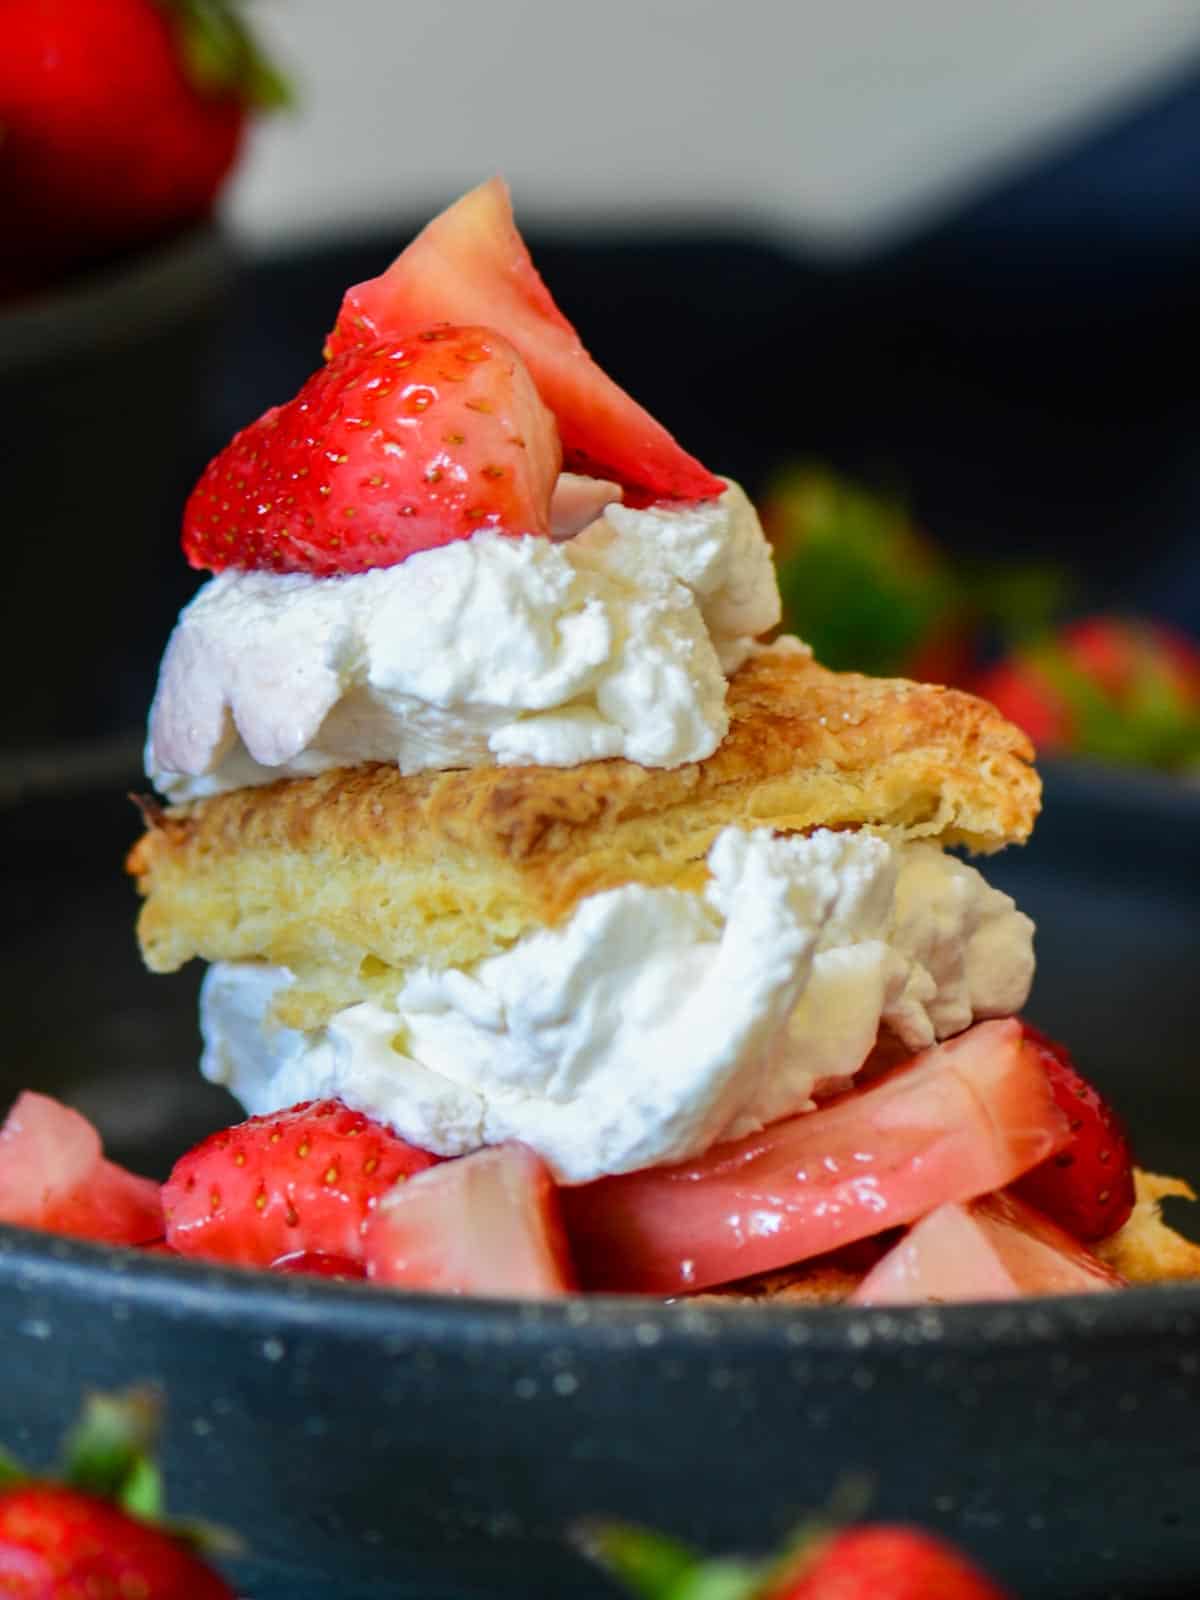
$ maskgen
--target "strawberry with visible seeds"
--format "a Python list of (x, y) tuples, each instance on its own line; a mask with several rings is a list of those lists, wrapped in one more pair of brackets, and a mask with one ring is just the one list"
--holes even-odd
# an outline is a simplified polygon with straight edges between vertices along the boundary
[(196, 1545), (229, 1545), (229, 1540), (190, 1527), (174, 1527), (162, 1521), (161, 1483), (148, 1451), (157, 1422), (157, 1407), (151, 1395), (137, 1391), (127, 1396), (93, 1396), (68, 1445), (64, 1483), (30, 1477), (7, 1457), (0, 1458), (0, 1594), (19, 1600), (102, 1600), (236, 1600), (234, 1592), (197, 1554)]
[(325, 350), (328, 356), (405, 335), (439, 321), (486, 322), (512, 341), (529, 367), (541, 395), (557, 418), (568, 470), (620, 483), (631, 506), (665, 500), (699, 501), (721, 496), (726, 485), (680, 446), (665, 428), (597, 366), (543, 283), (516, 228), (507, 185), (498, 176), (472, 190), (432, 220), (381, 276), (348, 289)]
[(333, 1100), (301, 1103), (281, 1112), (255, 1117), (209, 1137), (177, 1162), (163, 1189), (167, 1244), (181, 1254), (266, 1268), (302, 1254), (340, 1257), (359, 1264), (363, 1258), (362, 1227), (378, 1199), (398, 1182), (435, 1164), (437, 1158), (406, 1143), (383, 1125)]
[(577, 1542), (643, 1600), (1005, 1600), (1004, 1592), (947, 1542), (915, 1528), (900, 1525), (867, 1524), (831, 1532), (820, 1526), (802, 1529), (782, 1558), (771, 1561), (700, 1560), (689, 1548), (673, 1540), (635, 1526), (599, 1522), (580, 1529)]
[(416, 551), (440, 546), (488, 528), (512, 534), (548, 534), (551, 498), (562, 460), (557, 431), (521, 358), (506, 339), (487, 328), (442, 326), (340, 356), (312, 376), (293, 400), (268, 412), (240, 433), (207, 467), (185, 507), (183, 547), (191, 565), (217, 571), (233, 567), (333, 576), (397, 564)]
[(1112, 1235), (1127, 1219), (1134, 1205), (1133, 1157), (1127, 1132), (1116, 1112), (1091, 1084), (1079, 1073), (1067, 1049), (1026, 1022), (1024, 1029), (1027, 1039), (1037, 1048), (1058, 1107), (1067, 1115), (1072, 1142), (1013, 1184), (1014, 1193), (1082, 1241), (1094, 1241)]
[(339, 1280), (363, 1279), (367, 1275), (364, 1262), (347, 1257), (312, 1251), (303, 1251), (284, 1256), (272, 1263), (272, 1270), (289, 1275), (300, 1275), (324, 1277)]

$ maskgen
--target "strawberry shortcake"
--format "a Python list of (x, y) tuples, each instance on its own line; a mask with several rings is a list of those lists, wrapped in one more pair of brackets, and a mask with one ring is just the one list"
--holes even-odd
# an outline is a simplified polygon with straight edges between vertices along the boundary
[(955, 849), (984, 854), (1028, 837), (1040, 800), (1028, 739), (983, 701), (935, 686), (826, 672), (798, 639), (772, 637), (781, 615), (770, 550), (746, 495), (699, 463), (593, 362), (533, 268), (497, 179), (437, 217), (381, 277), (348, 291), (320, 368), (297, 395), (244, 429), (203, 474), (184, 515), (187, 559), (213, 574), (180, 618), (163, 663), (149, 728), (147, 827), (129, 862), (143, 897), (139, 941), (153, 971), (204, 959), (202, 1068), (251, 1114), (181, 1158), (164, 1191), (167, 1246), (183, 1254), (456, 1292), (552, 1294), (575, 1288), (656, 1294), (791, 1292), (868, 1301), (1111, 1289), (1122, 1279), (1100, 1258), (1135, 1204), (1125, 1135), (1062, 1051), (1018, 1020), (1034, 974), (1032, 922)]

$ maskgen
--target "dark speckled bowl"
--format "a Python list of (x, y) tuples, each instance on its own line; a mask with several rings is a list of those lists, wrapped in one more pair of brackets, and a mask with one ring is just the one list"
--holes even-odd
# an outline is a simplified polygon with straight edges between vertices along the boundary
[[(1200, 1593), (1200, 1287), (1131, 1291), (1117, 1296), (894, 1312), (680, 1307), (599, 1298), (543, 1307), (396, 1297), (359, 1287), (211, 1271), (0, 1229), (0, 1439), (34, 1461), (47, 1459), (83, 1388), (156, 1378), (169, 1396), (167, 1467), (175, 1504), (240, 1530), (251, 1552), (237, 1575), (255, 1600), (347, 1600), (360, 1596), (598, 1596), (611, 1591), (568, 1551), (563, 1532), (579, 1516), (603, 1511), (652, 1520), (714, 1548), (766, 1546), (851, 1471), (872, 1477), (878, 1514), (909, 1517), (961, 1540), (1022, 1596), (1140, 1596)], [(194, 977), (153, 981), (140, 972), (127, 929), (135, 907), (117, 865), (137, 827), (121, 800), (122, 780), (75, 759), (8, 777), (7, 858), (15, 872), (5, 961), (8, 1089), (31, 1081), (73, 1100), (101, 1122), (115, 1155), (153, 1169), (230, 1109), (194, 1076)], [(1041, 975), (1031, 1014), (1072, 1040), (1088, 1070), (1124, 1103), (1147, 1163), (1200, 1176), (1200, 1094), (1195, 1083), (1194, 988), (1200, 941), (1200, 799), (1174, 786), (1069, 771), (1052, 775), (1050, 806), (1037, 844), (988, 868), (1041, 919)]]

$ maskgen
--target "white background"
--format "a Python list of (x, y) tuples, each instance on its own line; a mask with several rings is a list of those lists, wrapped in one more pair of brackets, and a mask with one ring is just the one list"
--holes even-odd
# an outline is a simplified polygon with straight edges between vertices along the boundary
[(702, 219), (717, 211), (732, 221), (754, 221), (832, 250), (858, 248), (921, 220), (975, 184), (1136, 96), (1200, 48), (1198, 0), (594, 0), (260, 0), (251, 15), (298, 85), (301, 108), (259, 127), (230, 199), (231, 218), (241, 233), (260, 245), (326, 229), (428, 214), (487, 174), (501, 170), (512, 182), (519, 216), (541, 222)]

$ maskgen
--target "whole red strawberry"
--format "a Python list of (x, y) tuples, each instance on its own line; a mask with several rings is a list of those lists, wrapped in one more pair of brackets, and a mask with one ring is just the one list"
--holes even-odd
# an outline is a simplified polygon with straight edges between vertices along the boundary
[(152, 241), (206, 214), (240, 147), (248, 107), (280, 102), (281, 82), (261, 58), (229, 0), (5, 0), (0, 9), (0, 257), (9, 284), (30, 287), (76, 265)]
[(1066, 1048), (1026, 1023), (1025, 1034), (1038, 1048), (1057, 1104), (1069, 1119), (1073, 1139), (1068, 1146), (1033, 1169), (1013, 1186), (1016, 1194), (1084, 1242), (1111, 1236), (1128, 1218), (1134, 1203), (1133, 1157), (1127, 1133), (1116, 1111), (1077, 1070)]
[(82, 1422), (70, 1441), (65, 1483), (32, 1478), (6, 1458), (0, 1461), (0, 1593), (15, 1600), (86, 1600), (108, 1596), (117, 1600), (235, 1600), (234, 1591), (200, 1559), (195, 1550), (196, 1539), (155, 1521), (161, 1513), (158, 1476), (146, 1453), (158, 1417), (152, 1397), (135, 1393), (122, 1397), (92, 1396)]
[(179, 1159), (163, 1188), (167, 1243), (182, 1254), (247, 1265), (294, 1267), (297, 1256), (339, 1257), (356, 1264), (363, 1261), (362, 1226), (378, 1199), (399, 1180), (432, 1166), (437, 1158), (406, 1143), (381, 1124), (334, 1101), (304, 1102), (282, 1112), (256, 1117), (211, 1136)]
[(0, 1594), (19, 1600), (74, 1600), (89, 1596), (136, 1596), (140, 1600), (234, 1600), (234, 1591), (174, 1535), (133, 1518), (103, 1499), (54, 1483), (30, 1482), (0, 1493)]
[(820, 1529), (803, 1531), (781, 1558), (766, 1561), (724, 1560), (701, 1561), (689, 1548), (655, 1533), (630, 1525), (598, 1523), (581, 1530), (580, 1545), (644, 1600), (1005, 1600), (1004, 1592), (945, 1541), (911, 1527), (881, 1524), (850, 1527), (831, 1534)]
[(295, 398), (247, 427), (209, 464), (185, 507), (183, 546), (191, 565), (217, 571), (232, 567), (331, 575), (393, 565), (419, 550), (443, 545), (487, 527), (514, 533), (547, 533), (550, 502), (561, 459), (557, 430), (519, 355), (507, 340), (487, 328), (441, 325), (405, 339), (337, 356), (310, 378)]
[(1003, 1600), (1002, 1591), (948, 1544), (916, 1529), (902, 1526), (877, 1525), (846, 1529), (798, 1559), (798, 1570), (762, 1592), (762, 1600), (935, 1600)]

